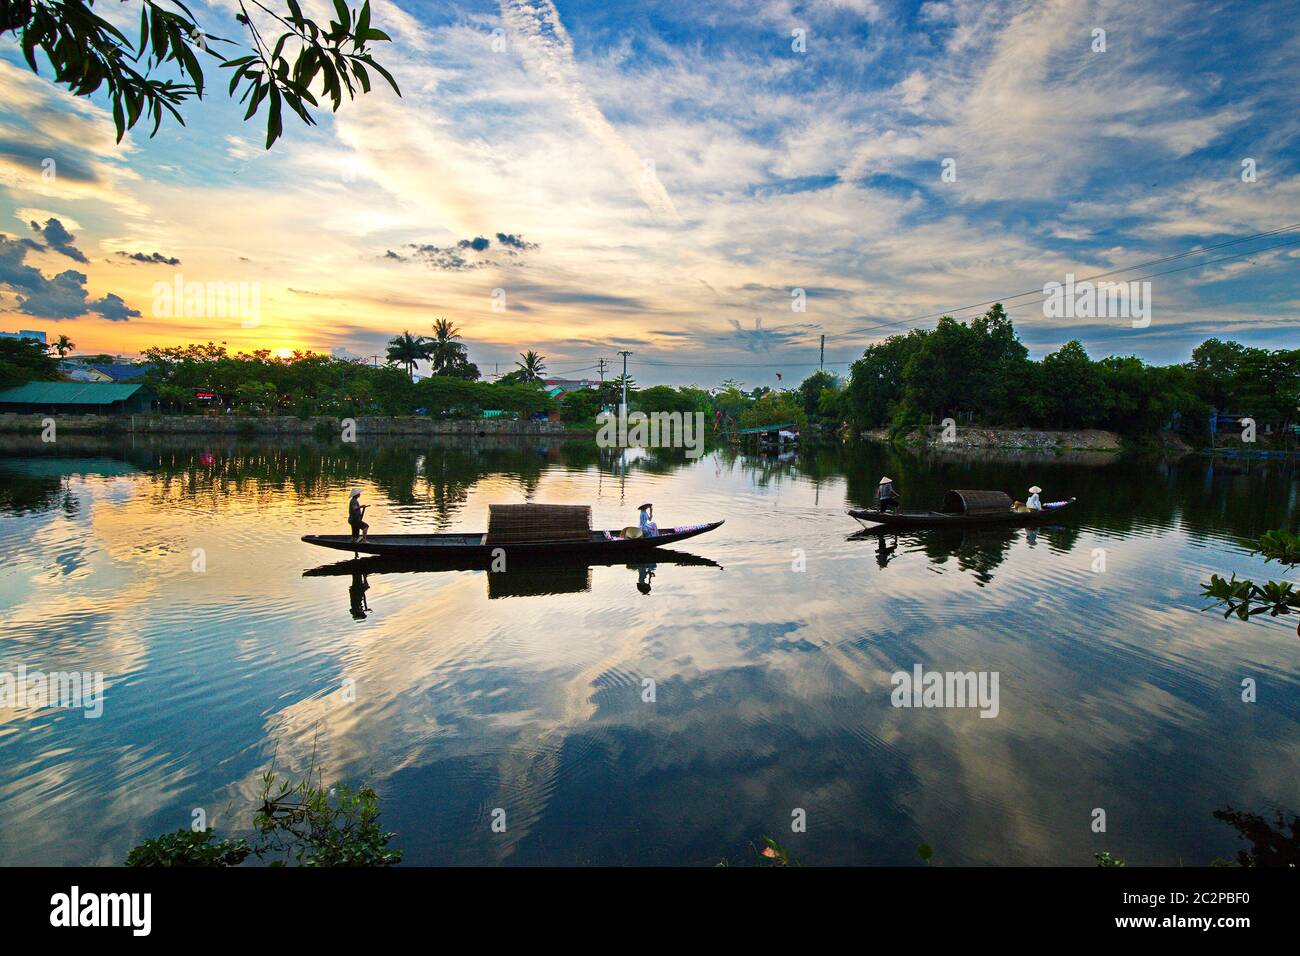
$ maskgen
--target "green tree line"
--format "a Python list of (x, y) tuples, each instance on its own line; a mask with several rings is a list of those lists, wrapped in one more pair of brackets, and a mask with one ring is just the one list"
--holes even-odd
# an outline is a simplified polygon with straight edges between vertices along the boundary
[(980, 424), (1064, 429), (1101, 428), (1132, 436), (1150, 435), (1171, 426), (1189, 437), (1200, 437), (1207, 431), (1212, 408), (1286, 428), (1292, 423), (1300, 396), (1300, 350), (1269, 350), (1211, 338), (1196, 347), (1189, 362), (1164, 366), (1148, 364), (1134, 356), (1111, 356), (1094, 361), (1076, 339), (1037, 361), (1032, 361), (1000, 303), (967, 324), (945, 315), (933, 330), (912, 330), (869, 346), (852, 366), (849, 381), (839, 401), (840, 415), (857, 428), (889, 427), (898, 434), (947, 418)]

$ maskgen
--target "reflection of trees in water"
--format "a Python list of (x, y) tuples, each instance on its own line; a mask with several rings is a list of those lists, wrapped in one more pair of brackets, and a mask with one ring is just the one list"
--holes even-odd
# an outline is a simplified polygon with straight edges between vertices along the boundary
[[(62, 504), (67, 513), (74, 514), (77, 508), (75, 496), (69, 491), (65, 491), (62, 479), (55, 476), (29, 476), (6, 469), (0, 469), (0, 511), (16, 514), (33, 513), (48, 511)], [(72, 511), (68, 511), (68, 498), (72, 499)]]
[[(293, 445), (275, 445), (272, 440), (124, 438), (86, 442), (79, 436), (51, 446), (36, 442), (0, 442), (3, 454), (50, 463), (55, 473), (34, 477), (23, 471), (0, 492), (0, 507), (8, 511), (76, 506), (58, 499), (58, 462), (69, 461), (64, 474), (121, 474), (112, 465), (127, 462), (150, 475), (157, 497), (209, 498), (215, 506), (234, 495), (246, 495), (250, 485), (307, 499), (322, 498), (340, 486), (370, 480), (396, 503), (427, 504), (442, 523), (453, 520), (476, 483), (487, 476), (516, 481), (524, 497), (535, 496), (547, 467), (595, 468), (612, 477), (639, 471), (660, 474), (702, 466), (682, 449), (660, 449), (629, 461), (620, 449), (598, 447), (593, 440), (445, 436), (418, 444), (318, 442), (304, 439)], [(1267, 529), (1292, 526), (1297, 507), (1296, 465), (1279, 460), (1217, 459), (1192, 455), (1175, 460), (1128, 455), (1108, 464), (1086, 465), (1068, 460), (1025, 461), (1024, 457), (956, 459), (869, 442), (807, 447), (789, 461), (719, 447), (708, 454), (719, 477), (739, 471), (761, 489), (797, 478), (846, 481), (849, 505), (871, 506), (880, 475), (889, 474), (902, 494), (905, 509), (936, 508), (949, 488), (999, 488), (1020, 499), (1031, 483), (1045, 487), (1044, 501), (1076, 495), (1080, 501), (1058, 529), (1041, 530), (1039, 538), (1064, 551), (1075, 546), (1081, 525), (1116, 534), (1182, 523), (1192, 534), (1254, 538)], [(999, 562), (1002, 557), (978, 552), (971, 558), (987, 572)]]
[(1300, 816), (1293, 815), (1289, 821), (1280, 809), (1276, 812), (1274, 825), (1260, 815), (1244, 811), (1238, 811), (1227, 805), (1224, 809), (1214, 811), (1213, 816), (1236, 829), (1240, 837), (1250, 843), (1249, 849), (1239, 850), (1236, 858), (1239, 865), (1246, 867), (1294, 867), (1300, 864)]

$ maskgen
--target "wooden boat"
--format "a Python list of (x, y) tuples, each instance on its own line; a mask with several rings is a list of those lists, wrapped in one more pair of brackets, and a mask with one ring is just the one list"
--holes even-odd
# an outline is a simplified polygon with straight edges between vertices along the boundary
[(487, 533), (399, 534), (369, 535), (365, 541), (354, 540), (351, 535), (303, 535), (302, 541), (317, 546), (361, 554), (394, 557), (443, 559), (452, 557), (472, 560), (492, 558), (498, 549), (510, 556), (536, 557), (554, 554), (615, 556), (636, 554), (706, 533), (722, 525), (723, 521), (661, 529), (658, 535), (645, 537), (624, 537), (621, 530), (593, 530), (590, 526), (590, 508), (585, 506), (522, 504), (524, 505), (489, 505), (489, 525)]
[(1065, 509), (1075, 502), (1075, 497), (1065, 501), (1046, 503), (1041, 511), (1012, 511), (1012, 498), (999, 491), (967, 490), (951, 490), (946, 493), (941, 509), (936, 511), (882, 511), (875, 509), (855, 509), (847, 512), (865, 526), (869, 524), (919, 528), (920, 527), (991, 525), (1022, 525), (1038, 523), (1055, 518)]

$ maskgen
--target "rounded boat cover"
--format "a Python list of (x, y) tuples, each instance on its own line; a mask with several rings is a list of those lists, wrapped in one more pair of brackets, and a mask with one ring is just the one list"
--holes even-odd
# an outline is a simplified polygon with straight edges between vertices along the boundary
[(945, 495), (941, 512), (950, 514), (981, 515), (1004, 513), (1012, 509), (1012, 499), (1005, 493), (1000, 491), (978, 490), (950, 490)]

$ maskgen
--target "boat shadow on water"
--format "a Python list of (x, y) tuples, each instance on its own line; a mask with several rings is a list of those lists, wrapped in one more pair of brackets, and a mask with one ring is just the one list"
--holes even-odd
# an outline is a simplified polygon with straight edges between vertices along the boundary
[(369, 576), (375, 574), (407, 574), (485, 571), (488, 598), (533, 597), (587, 592), (591, 590), (591, 567), (623, 567), (636, 572), (636, 588), (642, 595), (650, 595), (659, 565), (724, 569), (721, 564), (711, 559), (685, 552), (668, 549), (656, 549), (631, 556), (553, 556), (549, 558), (512, 558), (507, 569), (493, 570), (493, 561), (488, 558), (462, 557), (414, 558), (367, 557), (341, 561), (305, 570), (303, 577), (350, 577), (349, 603), (351, 615), (360, 621), (371, 613), (366, 596)]

